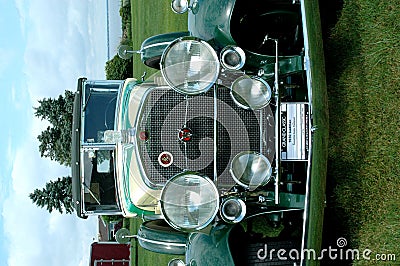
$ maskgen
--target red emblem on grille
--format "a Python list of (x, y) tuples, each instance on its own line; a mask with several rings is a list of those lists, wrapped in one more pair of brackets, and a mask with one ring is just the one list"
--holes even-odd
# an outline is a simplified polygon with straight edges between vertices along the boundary
[(158, 160), (158, 161), (161, 166), (166, 167), (170, 166), (173, 162), (173, 157), (171, 153), (167, 152), (163, 152), (159, 155)]
[(147, 139), (148, 141), (149, 135), (147, 131), (142, 131), (139, 133), (139, 136), (140, 140), (146, 141)]
[(188, 128), (181, 128), (178, 134), (179, 141), (180, 140), (184, 142), (187, 142), (191, 140), (192, 136), (193, 135), (191, 130)]

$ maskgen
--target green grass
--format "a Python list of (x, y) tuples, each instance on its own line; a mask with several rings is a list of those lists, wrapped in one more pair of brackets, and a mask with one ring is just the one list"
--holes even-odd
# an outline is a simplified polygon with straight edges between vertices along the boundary
[[(187, 14), (179, 15), (173, 13), (170, 7), (170, 1), (158, 0), (131, 0), (132, 26), (133, 49), (139, 50), (142, 42), (147, 38), (158, 34), (181, 31), (187, 31)], [(140, 78), (144, 71), (147, 71), (148, 76), (156, 71), (155, 70), (147, 67), (141, 62), (139, 55), (134, 55), (133, 64), (133, 77)]]
[[(131, 266), (142, 265), (155, 265), (166, 266), (171, 259), (175, 258), (179, 258), (185, 261), (184, 256), (172, 255), (161, 254), (152, 252), (144, 249), (138, 244), (137, 240), (133, 240), (131, 243)], [(129, 227), (130, 232), (137, 233), (140, 225), (143, 221), (139, 218), (133, 218), (129, 220)]]
[[(321, 30), (318, 1), (312, 0), (304, 0), (307, 20), (307, 25), (309, 44), (309, 53), (311, 65), (312, 89), (312, 100), (314, 113), (313, 120), (317, 129), (314, 133), (313, 138), (313, 147), (311, 175), (309, 217), (308, 224), (309, 228), (307, 238), (307, 249), (319, 250), (322, 244), (323, 219), (325, 203), (325, 193), (327, 169), (326, 164), (328, 156), (328, 131), (329, 127), (328, 114), (328, 107), (327, 109), (328, 100), (326, 91), (327, 87), (325, 73), (325, 66)], [(317, 265), (318, 261), (309, 261), (307, 265)]]
[[(334, 212), (334, 219), (339, 222), (335, 229), (350, 239), (350, 245), (361, 249), (368, 248), (375, 253), (395, 253), (400, 258), (400, 176), (400, 49), (399, 41), (400, 37), (400, 2), (393, 0), (382, 1), (366, 0), (345, 0), (339, 19), (332, 29), (326, 43), (330, 121), (329, 168), (329, 179), (334, 181), (335, 185), (330, 211)], [(371, 262), (359, 261), (353, 265), (370, 265)]]

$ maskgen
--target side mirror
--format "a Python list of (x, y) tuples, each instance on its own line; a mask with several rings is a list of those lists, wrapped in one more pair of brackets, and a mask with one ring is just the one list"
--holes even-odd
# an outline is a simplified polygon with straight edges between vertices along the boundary
[(126, 59), (130, 59), (133, 55), (135, 53), (140, 54), (143, 52), (139, 50), (132, 50), (132, 48), (130, 46), (126, 45), (120, 45), (118, 48), (118, 53), (119, 57), (126, 60)]
[(168, 266), (184, 266), (186, 265), (182, 260), (175, 258), (176, 259), (171, 259), (173, 260), (169, 261)]

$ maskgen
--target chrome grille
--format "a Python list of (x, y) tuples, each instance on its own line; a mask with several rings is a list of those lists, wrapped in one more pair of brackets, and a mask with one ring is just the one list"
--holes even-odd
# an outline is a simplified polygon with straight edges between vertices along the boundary
[[(214, 179), (219, 190), (227, 190), (235, 184), (229, 173), (229, 166), (232, 159), (238, 152), (250, 150), (261, 152), (272, 162), (274, 155), (274, 119), (270, 105), (260, 111), (245, 110), (237, 106), (230, 97), (229, 89), (225, 87), (219, 87), (204, 94), (193, 96), (186, 96), (166, 87), (160, 87), (153, 90), (147, 95), (146, 100), (141, 110), (141, 114), (137, 132), (145, 131), (149, 133), (149, 139), (145, 141), (138, 140), (138, 149), (144, 170), (150, 183), (162, 186), (171, 177), (185, 170), (195, 171)], [(170, 152), (173, 156), (173, 163), (168, 167), (163, 167), (157, 159), (162, 152)], [(191, 140), (187, 142), (180, 141), (178, 137), (179, 130), (184, 127), (189, 128), (193, 134)], [(216, 147), (216, 155), (213, 154)], [(217, 158), (215, 163), (213, 157)]]

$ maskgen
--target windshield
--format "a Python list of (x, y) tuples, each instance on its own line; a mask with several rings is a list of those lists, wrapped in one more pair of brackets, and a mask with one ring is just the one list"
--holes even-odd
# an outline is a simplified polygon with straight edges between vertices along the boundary
[(103, 134), (105, 130), (110, 130), (114, 129), (115, 114), (119, 85), (121, 84), (93, 84), (89, 83), (85, 85), (84, 96), (82, 104), (84, 129), (83, 136), (83, 142), (90, 143), (99, 143), (103, 142)]
[(85, 207), (85, 211), (105, 211), (118, 210), (116, 199), (115, 179), (114, 170), (114, 149), (95, 150), (93, 149), (88, 149), (83, 154), (84, 180), (83, 184)]

